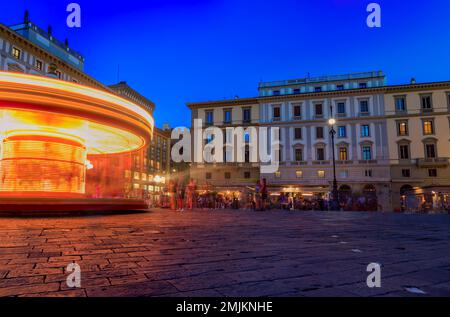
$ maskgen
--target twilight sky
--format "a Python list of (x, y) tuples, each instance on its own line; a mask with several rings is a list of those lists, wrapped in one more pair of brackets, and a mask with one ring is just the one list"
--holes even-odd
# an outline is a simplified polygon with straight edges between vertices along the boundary
[[(16, 0), (0, 2), (0, 23), (9, 25), (22, 21), (24, 9), (30, 10), (30, 19), (44, 29), (51, 23), (54, 36), (62, 40), (68, 37), (72, 48), (86, 57), (85, 72), (107, 85), (122, 80), (156, 103), (155, 119), (158, 127), (167, 121), (172, 127), (190, 125), (190, 114), (185, 102), (220, 100), (227, 98), (256, 96), (258, 82), (305, 77), (308, 72), (313, 76), (375, 70), (385, 70), (389, 84), (407, 83), (412, 76), (419, 82), (450, 80), (450, 1), (446, 0), (313, 0), (128, 0), (124, 1), (86, 0)], [(82, 28), (72, 30), (66, 26), (66, 5), (72, 2), (80, 3), (82, 11)], [(382, 29), (369, 29), (366, 24), (366, 6), (371, 2), (378, 2), (382, 8)]]

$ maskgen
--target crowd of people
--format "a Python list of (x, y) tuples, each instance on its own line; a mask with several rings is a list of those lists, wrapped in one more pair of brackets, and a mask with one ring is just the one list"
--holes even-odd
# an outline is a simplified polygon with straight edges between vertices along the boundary
[[(315, 210), (322, 211), (331, 209), (331, 203), (324, 194), (320, 194), (313, 196), (304, 196), (300, 193), (283, 193), (269, 195), (266, 178), (264, 178), (257, 181), (254, 187), (249, 187), (245, 190), (240, 192), (232, 192), (220, 193), (209, 190), (198, 190), (195, 180), (191, 179), (187, 182), (179, 182), (172, 180), (169, 182), (166, 194), (161, 197), (159, 206), (167, 208), (176, 211), (183, 211), (196, 209), (207, 210), (230, 209), (238, 209), (258, 211), (273, 210), (281, 210), (302, 211)], [(347, 197), (340, 197), (340, 210), (372, 210), (376, 211), (379, 208), (376, 197), (368, 197), (364, 196), (356, 197), (349, 196)]]

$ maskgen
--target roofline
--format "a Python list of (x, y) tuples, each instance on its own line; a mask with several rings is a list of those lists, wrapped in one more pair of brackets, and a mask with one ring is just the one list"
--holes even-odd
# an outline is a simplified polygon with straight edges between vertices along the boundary
[(95, 79), (86, 73), (72, 66), (60, 58), (56, 56), (45, 50), (36, 44), (35, 44), (18, 33), (11, 29), (7, 26), (1, 23), (0, 24), (0, 31), (9, 34), (10, 36), (18, 38), (28, 45), (39, 51), (42, 54), (47, 56), (51, 59), (58, 62), (68, 68), (74, 73), (78, 76), (87, 80), (91, 84), (95, 84), (99, 89), (99, 87), (111, 93), (114, 93), (109, 87)]
[(422, 90), (441, 88), (443, 89), (450, 88), (450, 81), (440, 81), (436, 82), (432, 82), (412, 84), (390, 85), (367, 88), (360, 88), (341, 90), (336, 90), (320, 92), (311, 92), (295, 94), (289, 94), (273, 96), (261, 96), (257, 97), (228, 100), (197, 102), (186, 103), (188, 108), (192, 109), (216, 106), (240, 106), (248, 104), (255, 104), (264, 101), (277, 101), (289, 99), (296, 99), (300, 98), (304, 99), (311, 98), (317, 98), (335, 96), (340, 96), (374, 93), (382, 93), (386, 94), (400, 92), (404, 92)]
[(336, 75), (322, 76), (291, 79), (265, 82), (259, 82), (258, 86), (258, 90), (261, 90), (269, 88), (280, 88), (288, 86), (299, 86), (338, 82), (345, 82), (349, 80), (354, 81), (358, 81), (366, 79), (381, 79), (385, 80), (386, 76), (383, 71), (379, 70), (380, 71), (373, 71)]
[(153, 106), (154, 110), (156, 107), (155, 103), (146, 97), (144, 96), (126, 83), (127, 82), (118, 82), (120, 83), (109, 85), (108, 86), (109, 88), (124, 87), (130, 90), (145, 102)]

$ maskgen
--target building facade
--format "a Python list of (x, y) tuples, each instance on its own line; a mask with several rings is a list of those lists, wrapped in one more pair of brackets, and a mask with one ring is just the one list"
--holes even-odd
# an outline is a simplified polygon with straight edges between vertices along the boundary
[(385, 100), (387, 124), (389, 139), (389, 154), (391, 166), (392, 192), (392, 204), (395, 209), (401, 208), (407, 210), (439, 209), (444, 204), (449, 202), (450, 186), (450, 168), (449, 164), (450, 150), (450, 81), (440, 83), (430, 83), (388, 87), (384, 96)]
[[(233, 141), (237, 143), (237, 137), (228, 131), (227, 128), (243, 127), (245, 130), (249, 127), (258, 127), (260, 120), (259, 104), (256, 98), (250, 98), (248, 99), (239, 99), (227, 101), (221, 101), (201, 103), (193, 103), (188, 105), (192, 112), (192, 127), (194, 124), (194, 119), (202, 119), (202, 129), (206, 132), (207, 128), (212, 126), (220, 128), (222, 131), (224, 144), (223, 153), (223, 163), (214, 164), (193, 162), (190, 168), (190, 175), (196, 182), (199, 188), (206, 189), (212, 189), (222, 192), (238, 193), (248, 186), (254, 186), (259, 177), (259, 164), (256, 162), (250, 162), (248, 149), (246, 149), (244, 162), (239, 162), (236, 155), (229, 146)], [(248, 139), (243, 141), (247, 143)], [(205, 140), (205, 144), (209, 141)]]
[(299, 193), (311, 197), (326, 197), (333, 180), (333, 163), (329, 119), (334, 117), (336, 121), (335, 129), (337, 133), (335, 139), (336, 172), (342, 204), (350, 204), (349, 197), (362, 196), (366, 199), (375, 198), (381, 209), (388, 208), (390, 189), (389, 163), (383, 93), (376, 88), (384, 85), (384, 76), (382, 72), (367, 73), (300, 79), (260, 84), (260, 122), (261, 126), (280, 127), (280, 141), (281, 147), (280, 168), (277, 173), (262, 175), (268, 182), (273, 190), (291, 194)]
[[(192, 120), (199, 118), (205, 122), (205, 126), (214, 125), (220, 128), (243, 125), (241, 110), (250, 107), (255, 120), (252, 124), (259, 127), (280, 127), (280, 166), (277, 172), (268, 174), (259, 174), (259, 164), (252, 164), (254, 179), (266, 178), (271, 192), (276, 195), (281, 193), (316, 198), (327, 198), (333, 184), (333, 149), (335, 154), (336, 172), (340, 201), (343, 208), (356, 209), (355, 204), (364, 203), (364, 208), (371, 210), (405, 210), (406, 200), (423, 202), (433, 200), (435, 205), (448, 200), (450, 172), (449, 168), (450, 102), (449, 82), (395, 86), (386, 85), (382, 71), (259, 83), (259, 97), (224, 101), (187, 104), (192, 111)], [(239, 165), (222, 164), (196, 164), (190, 174), (201, 183), (207, 182), (213, 186), (247, 187), (250, 182), (241, 179), (242, 170)], [(329, 118), (335, 119), (335, 147), (332, 149)], [(412, 197), (406, 199), (407, 193)]]

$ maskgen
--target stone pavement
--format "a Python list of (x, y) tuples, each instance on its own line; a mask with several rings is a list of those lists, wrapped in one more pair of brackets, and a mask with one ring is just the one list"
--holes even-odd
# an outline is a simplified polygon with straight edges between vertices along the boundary
[[(450, 215), (405, 215), (388, 213), (211, 211), (175, 212), (164, 210), (155, 210), (147, 213), (137, 214), (52, 218), (0, 218), (0, 296), (220, 296), (450, 296)], [(381, 288), (369, 289), (366, 284), (367, 264), (374, 262), (382, 264)], [(81, 288), (71, 290), (67, 285), (65, 268), (71, 261), (81, 265)], [(421, 295), (408, 292), (406, 288), (417, 288), (427, 293)]]

